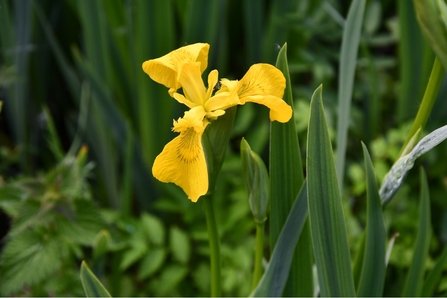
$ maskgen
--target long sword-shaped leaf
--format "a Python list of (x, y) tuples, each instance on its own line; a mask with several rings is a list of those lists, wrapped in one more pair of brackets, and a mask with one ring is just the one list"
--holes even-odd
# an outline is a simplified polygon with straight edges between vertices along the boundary
[(420, 296), (422, 291), (422, 287), (425, 268), (425, 264), (428, 254), (431, 235), (431, 229), (430, 224), (431, 220), (430, 205), (430, 200), (427, 180), (425, 172), (421, 167), (420, 181), (421, 179), (420, 206), (420, 211), (419, 228), (414, 251), (412, 263), (408, 274), (405, 286), (403, 291), (402, 296), (406, 297), (415, 296)]
[[(292, 205), (304, 180), (302, 169), (302, 162), (300, 152), (300, 148), (296, 131), (295, 124), (292, 118), (288, 123), (271, 122), (270, 151), (271, 202), (270, 222), (271, 248), (275, 246), (276, 241), (290, 211)], [(309, 237), (309, 229), (304, 229), (303, 234), (304, 243), (300, 240), (298, 245), (300, 252), (297, 248), (290, 273), (289, 281), (284, 292), (284, 296), (309, 296), (313, 294), (312, 277), (312, 259), (311, 254), (310, 241), (306, 241)], [(285, 44), (279, 52), (276, 65), (283, 73), (286, 79), (286, 88), (284, 94), (284, 101), (293, 108), (292, 86), (289, 73), (287, 58), (287, 45)]]
[(399, 30), (400, 34), (398, 50), (399, 50), (399, 75), (400, 79), (399, 88), (399, 99), (397, 103), (397, 116), (400, 122), (409, 120), (414, 114), (426, 83), (426, 74), (420, 71), (412, 71), (415, 69), (423, 69), (424, 57), (424, 49), (428, 46), (422, 36), (420, 28), (416, 18), (413, 1), (403, 0), (397, 1), (399, 17)]
[(354, 296), (355, 294), (347, 236), (341, 198), (339, 190), (332, 149), (322, 102), (322, 85), (316, 89), (312, 97), (308, 130), (307, 152), (308, 194), (310, 227), (320, 288), (321, 296)]
[(358, 290), (358, 296), (374, 296), (379, 297), (383, 295), (383, 289), (385, 277), (386, 266), (385, 262), (386, 250), (386, 235), (382, 211), (382, 207), (375, 175), (371, 159), (366, 147), (362, 142), (365, 162), (367, 186), (367, 215), (366, 238), (362, 272), (360, 279)]
[(80, 276), (83, 287), (87, 297), (111, 297), (111, 296), (107, 290), (102, 284), (92, 271), (90, 269), (84, 260), (81, 265), (81, 267)]
[(287, 220), (279, 237), (268, 266), (261, 280), (251, 296), (260, 297), (278, 297), (282, 295), (285, 286), (288, 278), (288, 274), (290, 269), (295, 248), (297, 242), (303, 227), (306, 221), (308, 209), (307, 194), (307, 186), (305, 182), (293, 205)]
[(337, 172), (340, 190), (342, 189), (345, 163), (345, 154), (347, 143), (348, 128), (350, 116), (350, 110), (356, 64), (362, 24), (366, 0), (353, 0), (349, 10), (346, 23), (344, 28), (341, 48), (338, 89), (338, 114), (337, 137)]
[(413, 166), (416, 159), (436, 146), (447, 138), (447, 125), (435, 130), (420, 140), (408, 154), (399, 158), (394, 164), (384, 178), (383, 182), (380, 189), (380, 194), (383, 204), (387, 204), (401, 186), (408, 172)]
[(442, 254), (437, 261), (435, 267), (431, 270), (424, 283), (422, 291), (421, 296), (428, 297), (436, 296), (435, 295), (436, 286), (439, 284), (443, 270), (444, 270), (447, 264), (447, 247), (446, 247), (443, 252)]

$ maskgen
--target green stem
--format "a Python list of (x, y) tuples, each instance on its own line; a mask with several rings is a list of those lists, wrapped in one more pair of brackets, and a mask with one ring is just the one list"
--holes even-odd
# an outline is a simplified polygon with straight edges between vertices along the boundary
[(210, 249), (211, 276), (211, 297), (221, 297), (221, 272), (219, 240), (219, 236), (214, 212), (213, 203), (213, 199), (212, 195), (207, 195), (200, 199), (204, 202), (204, 206), (207, 224), (208, 230)]
[(400, 156), (407, 145), (413, 136), (419, 128), (423, 129), (430, 115), (432, 109), (437, 97), (442, 81), (444, 77), (444, 70), (441, 63), (437, 57), (436, 57), (424, 95), (420, 106), (412, 127), (403, 146), (399, 155)]
[(265, 223), (256, 223), (256, 237), (255, 256), (254, 269), (252, 286), (252, 290), (254, 290), (258, 284), (261, 278), (262, 274), (262, 262), (264, 246), (264, 233)]

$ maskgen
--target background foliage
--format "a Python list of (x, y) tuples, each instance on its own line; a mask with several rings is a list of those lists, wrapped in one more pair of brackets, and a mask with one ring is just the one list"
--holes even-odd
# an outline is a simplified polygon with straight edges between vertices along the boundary
[[(202, 203), (192, 204), (176, 186), (159, 183), (149, 174), (154, 158), (174, 135), (170, 130), (172, 121), (183, 114), (184, 108), (169, 97), (164, 87), (152, 82), (140, 67), (143, 61), (163, 55), (180, 46), (197, 42), (207, 42), (211, 45), (208, 71), (217, 68), (223, 77), (241, 78), (250, 65), (257, 62), (275, 63), (280, 48), (286, 41), (295, 113), (294, 118), (300, 144), (306, 144), (310, 100), (313, 92), (320, 84), (324, 85), (324, 105), (331, 139), (335, 144), (338, 115), (338, 76), (341, 40), (350, 1), (334, 0), (239, 1), (235, 0), (180, 0), (158, 1), (136, 0), (53, 1), (49, 0), (0, 0), (0, 99), (4, 102), (0, 120), (0, 194), (1, 222), (0, 293), (4, 295), (84, 295), (79, 276), (80, 262), (85, 259), (113, 296), (165, 296), (209, 296), (209, 251)], [(379, 182), (398, 156), (419, 106), (433, 64), (434, 54), (421, 33), (412, 1), (368, 0), (365, 8), (348, 127), (346, 163), (342, 196), (351, 256), (355, 256), (366, 221), (366, 184), (361, 142), (369, 149)], [(255, 223), (252, 219), (242, 178), (239, 146), (242, 136), (267, 163), (269, 155), (269, 123), (266, 108), (248, 105), (239, 108), (217, 189), (215, 202), (221, 240), (223, 292), (231, 296), (249, 295), (251, 288)], [(384, 287), (384, 295), (400, 295), (411, 263), (419, 216), (419, 175), (414, 170), (383, 214), (388, 237), (399, 232), (390, 259)], [(416, 162), (425, 167), (430, 189), (431, 225), (433, 230), (426, 269), (432, 269), (447, 240), (446, 163), (442, 162), (447, 148), (443, 143)], [(425, 130), (431, 131), (445, 124), (447, 116), (445, 80)], [(435, 294), (447, 294), (447, 281), (444, 277)]]

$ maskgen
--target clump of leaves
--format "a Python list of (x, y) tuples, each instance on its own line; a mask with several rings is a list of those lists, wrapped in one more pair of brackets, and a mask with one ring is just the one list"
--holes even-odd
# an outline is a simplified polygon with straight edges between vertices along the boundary
[[(103, 227), (104, 223), (97, 208), (91, 199), (91, 193), (87, 182), (87, 178), (92, 168), (92, 163), (86, 163), (86, 155), (87, 151), (84, 147), (77, 156), (68, 155), (53, 169), (48, 172), (32, 178), (22, 178), (4, 185), (0, 190), (0, 206), (11, 219), (12, 223), (9, 231), (4, 240), (6, 243), (0, 257), (0, 295), (62, 295), (66, 293), (73, 295), (83, 295), (82, 287), (77, 273), (79, 265), (75, 263), (83, 256), (82, 246), (91, 245), (96, 235)], [(61, 282), (54, 282), (56, 279)]]

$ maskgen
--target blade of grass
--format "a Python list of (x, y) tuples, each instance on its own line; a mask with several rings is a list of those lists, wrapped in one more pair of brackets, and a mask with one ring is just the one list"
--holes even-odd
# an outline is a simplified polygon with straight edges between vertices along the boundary
[(345, 161), (345, 156), (347, 144), (347, 140), (350, 117), (350, 110), (357, 59), (357, 55), (360, 41), (360, 37), (366, 0), (352, 0), (343, 32), (342, 42), (340, 56), (340, 62), (338, 88), (338, 113), (337, 136), (337, 145), (336, 160), (339, 189), (342, 190), (343, 188)]
[(383, 291), (386, 268), (385, 260), (386, 254), (386, 235), (382, 210), (382, 206), (378, 190), (376, 178), (371, 159), (366, 146), (362, 143), (363, 148), (366, 172), (367, 188), (367, 219), (365, 249), (362, 270), (357, 293), (361, 297), (367, 296), (370, 297), (379, 297), (383, 295)]
[(101, 107), (98, 103), (100, 99), (112, 106), (113, 104), (112, 93), (107, 83), (111, 81), (111, 64), (106, 62), (111, 61), (110, 57), (110, 53), (107, 49), (109, 33), (105, 22), (103, 9), (100, 1), (79, 1), (77, 5), (82, 30), (83, 44), (86, 55), (85, 59), (77, 59), (78, 65), (84, 72), (84, 75), (87, 75), (83, 66), (89, 64), (90, 66), (90, 73), (96, 74), (97, 81), (105, 92), (101, 95), (95, 87), (94, 82), (90, 81), (92, 88), (92, 106), (89, 120), (89, 124), (92, 129), (87, 131), (87, 136), (90, 142), (93, 146), (93, 151), (96, 155), (101, 173), (104, 179), (102, 179), (107, 191), (108, 204), (113, 208), (118, 208), (119, 204), (118, 187), (118, 157), (115, 142), (124, 142), (124, 138), (114, 138), (106, 119), (110, 116)]
[[(86, 118), (81, 121), (81, 117), (86, 117), (89, 99), (90, 96), (88, 91), (85, 95), (81, 94), (81, 89), (84, 90), (84, 87), (81, 88), (81, 82), (74, 68), (70, 65), (53, 33), (52, 29), (45, 17), (42, 9), (36, 0), (33, 3), (36, 14), (39, 20), (61, 71), (69, 87), (72, 97), (77, 100), (80, 107), (79, 125), (86, 125)], [(100, 95), (98, 103), (103, 106), (101, 108), (105, 110), (108, 117), (108, 125), (121, 140), (127, 138), (124, 134), (126, 130), (119, 113), (115, 106), (106, 100), (101, 100), (104, 93), (108, 93), (104, 89), (104, 85), (95, 73), (91, 69), (91, 65), (85, 63), (83, 62), (78, 62), (78, 67), (84, 69), (87, 74), (86, 78), (95, 88)], [(133, 176), (137, 197), (141, 205), (147, 208), (150, 202), (147, 198), (148, 188), (151, 193), (155, 192), (146, 166), (143, 160), (143, 156), (137, 139), (134, 139), (132, 164), (132, 168), (135, 173)], [(80, 145), (80, 137), (77, 133), (74, 138), (70, 153), (74, 154)], [(125, 150), (124, 142), (118, 142), (117, 145), (123, 155)], [(75, 50), (75, 61), (80, 60), (80, 55)], [(141, 72), (139, 64), (138, 71)], [(85, 82), (82, 86), (87, 86)], [(96, 129), (92, 127), (89, 129)]]
[[(175, 46), (175, 40), (172, 1), (155, 1), (137, 0), (134, 5), (136, 8), (134, 12), (136, 20), (135, 25), (135, 34), (133, 39), (136, 45), (135, 52), (135, 64), (136, 83), (134, 87), (138, 90), (135, 107), (137, 110), (133, 112), (138, 116), (138, 127), (139, 139), (141, 140), (142, 150), (147, 166), (151, 167), (156, 155), (161, 152), (163, 147), (172, 137), (170, 129), (172, 125), (173, 113), (172, 113), (175, 102), (168, 94), (167, 89), (163, 86), (154, 82), (142, 71), (141, 66), (144, 61), (162, 56), (173, 50)], [(166, 128), (164, 131), (159, 128)]]
[(420, 72), (413, 70), (422, 68), (423, 58), (423, 48), (425, 40), (423, 38), (418, 24), (416, 19), (413, 2), (414, 1), (398, 0), (399, 26), (399, 74), (400, 78), (399, 89), (399, 98), (397, 106), (397, 114), (399, 123), (410, 119), (416, 111), (417, 102), (422, 94), (422, 87), (421, 82), (424, 83)]
[(226, 73), (228, 52), (227, 48), (228, 44), (227, 32), (225, 32), (226, 24), (226, 1), (220, 0), (211, 1), (205, 0), (192, 0), (189, 4), (185, 27), (185, 34), (184, 38), (186, 43), (202, 42), (206, 42), (211, 45), (211, 49), (209, 57), (209, 65), (216, 67), (222, 73)]
[(13, 67), (14, 74), (17, 78), (7, 90), (7, 95), (9, 99), (5, 105), (5, 111), (8, 115), (8, 119), (11, 127), (13, 137), (16, 145), (20, 146), (20, 161), (22, 170), (29, 172), (32, 167), (30, 149), (30, 109), (25, 107), (30, 107), (28, 92), (28, 87), (29, 83), (27, 74), (29, 62), (29, 56), (31, 47), (30, 43), (32, 27), (31, 1), (27, 0), (12, 1), (14, 18), (10, 18), (8, 9), (9, 7), (6, 2), (0, 2), (2, 6), (0, 18), (2, 18), (0, 30), (0, 39), (1, 45), (4, 50), (2, 55), (7, 67)]
[(287, 40), (289, 31), (285, 16), (296, 11), (297, 11), (298, 5), (300, 1), (296, 0), (284, 0), (282, 1), (275, 1), (271, 2), (271, 6), (269, 10), (268, 8), (269, 14), (268, 21), (263, 46), (263, 61), (270, 63), (274, 61), (276, 53), (276, 49), (277, 45), (284, 44)]
[(308, 130), (307, 153), (308, 193), (310, 226), (321, 296), (354, 296), (355, 294), (347, 236), (341, 200), (329, 134), (324, 112), (322, 100), (322, 85), (315, 90), (312, 97)]
[(282, 296), (288, 277), (296, 245), (306, 221), (308, 211), (307, 190), (307, 184), (304, 183), (297, 197), (294, 202), (277, 242), (266, 270), (261, 280), (255, 290), (251, 293), (250, 297), (278, 297)]
[[(272, 122), (270, 128), (270, 172), (271, 194), (270, 217), (270, 244), (272, 248), (275, 247), (277, 239), (287, 218), (294, 200), (304, 180), (300, 150), (295, 124), (293, 118), (287, 123)], [(305, 240), (309, 238), (304, 235), (303, 242), (298, 245), (302, 250), (296, 250), (292, 265), (288, 284), (284, 293), (285, 296), (307, 296), (312, 295), (313, 290), (312, 279), (312, 259), (311, 255), (310, 242)], [(279, 52), (276, 65), (283, 73), (286, 79), (286, 88), (284, 94), (284, 101), (293, 108), (292, 86), (289, 73), (287, 58), (287, 45), (285, 44)], [(304, 229), (304, 234), (309, 233), (309, 229)]]
[(437, 261), (435, 266), (430, 272), (426, 279), (425, 279), (422, 291), (421, 296), (427, 297), (431, 297), (435, 296), (436, 287), (437, 287), (441, 279), (442, 273), (445, 268), (447, 264), (447, 247), (445, 247), (443, 252), (442, 254)]
[(264, 21), (263, 18), (265, 9), (264, 6), (264, 2), (255, 0), (243, 0), (244, 9), (243, 7), (245, 25), (244, 27), (247, 40), (247, 61), (248, 65), (260, 62), (262, 58), (262, 52), (258, 49), (262, 49), (263, 25)]
[(425, 266), (428, 255), (429, 247), (431, 236), (431, 229), (430, 222), (431, 224), (430, 201), (429, 190), (426, 175), (424, 169), (421, 167), (420, 178), (421, 187), (420, 198), (420, 210), (419, 227), (411, 265), (402, 294), (403, 297), (417, 296), (421, 296)]

